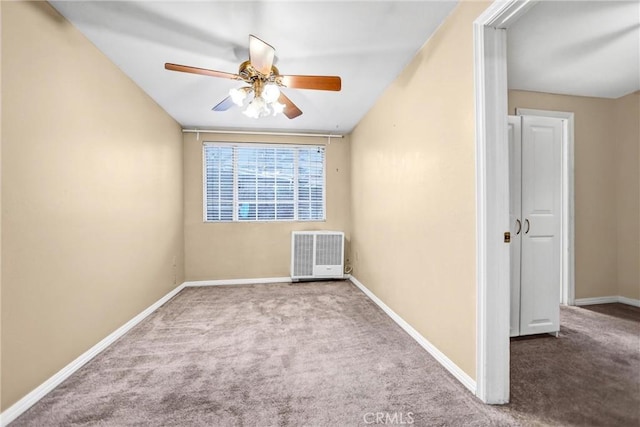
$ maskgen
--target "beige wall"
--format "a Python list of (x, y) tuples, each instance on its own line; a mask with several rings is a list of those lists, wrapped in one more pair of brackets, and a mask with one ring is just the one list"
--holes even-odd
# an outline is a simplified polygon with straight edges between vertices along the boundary
[(476, 328), (475, 213), (475, 167), (473, 53), (472, 23), (489, 3), (465, 2), (459, 4), (448, 19), (380, 98), (352, 133), (352, 254), (354, 261), (354, 276), (474, 379), (475, 375)]
[[(528, 108), (575, 112), (575, 144), (574, 148), (575, 174), (575, 242), (576, 298), (602, 297), (623, 294), (628, 297), (634, 282), (638, 294), (638, 147), (638, 94), (616, 100), (612, 99), (570, 96), (522, 91), (509, 91), (509, 113), (515, 115), (515, 108)], [(620, 285), (624, 281), (624, 292)]]
[(203, 170), (202, 147), (203, 141), (294, 143), (299, 144), (326, 144), (327, 140), (323, 138), (201, 134), (199, 141), (196, 134), (184, 134), (184, 183), (185, 187), (184, 214), (186, 276), (188, 281), (251, 278), (290, 277), (290, 252), (291, 230), (318, 230), (323, 229), (344, 231), (348, 242), (350, 238), (350, 204), (350, 159), (349, 138), (333, 139), (326, 147), (326, 222), (266, 222), (244, 223), (203, 223)]
[(44, 2), (31, 3), (2, 2), (2, 367), (2, 409), (5, 409), (183, 281), (182, 138), (179, 126), (72, 26)]
[[(2, 246), (1, 244), (2, 236), (2, 172), (2, 119), (2, 104), (1, 100), (2, 96), (2, 55), (0, 54), (0, 413), (2, 410), (2, 369), (1, 371), (2, 363)], [(0, 1), (0, 30), (1, 32), (2, 14), (2, 1)], [(0, 43), (1, 41), (1, 33), (0, 35)], [(1, 54), (1, 45), (0, 47), (0, 52)]]
[(614, 119), (616, 149), (617, 195), (617, 224), (618, 248), (617, 252), (618, 294), (627, 298), (640, 299), (640, 91), (615, 100)]

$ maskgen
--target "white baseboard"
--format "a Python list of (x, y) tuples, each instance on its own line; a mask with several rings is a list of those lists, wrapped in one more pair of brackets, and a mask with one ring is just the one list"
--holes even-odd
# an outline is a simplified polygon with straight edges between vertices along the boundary
[[(188, 281), (183, 283), (187, 287), (216, 286), (244, 285), (259, 284), (291, 283), (292, 283), (292, 277), (271, 277), (269, 278), (234, 279), (213, 280), (197, 281)], [(346, 273), (343, 278), (331, 279), (332, 280), (349, 280), (351, 276)], [(299, 282), (304, 284), (304, 280)]]
[(92, 359), (114, 342), (125, 334), (184, 288), (184, 283), (175, 288), (139, 314), (85, 352), (44, 382), (0, 414), (0, 426), (6, 426), (26, 411), (62, 382), (69, 377)]
[(597, 304), (616, 303), (618, 302), (618, 296), (606, 296), (604, 297), (580, 298), (576, 298), (574, 302), (576, 306), (593, 305)]
[(476, 381), (472, 378), (436, 347), (410, 325), (353, 276), (349, 280), (354, 284), (389, 316), (393, 320), (429, 353), (457, 379), (469, 390), (475, 395), (476, 391)]
[(640, 307), (640, 299), (636, 299), (628, 298), (623, 296), (619, 296), (618, 298), (618, 302), (621, 303), (637, 307)]
[(185, 287), (217, 286), (239, 285), (256, 284), (290, 283), (292, 282), (291, 277), (273, 277), (269, 278), (263, 278), (241, 279), (212, 280), (198, 281), (189, 281), (183, 283)]
[(640, 307), (640, 300), (636, 299), (629, 298), (622, 296), (607, 296), (603, 297), (599, 297), (583, 298), (575, 299), (575, 306), (582, 306), (600, 304), (617, 303), (621, 303), (638, 307)]

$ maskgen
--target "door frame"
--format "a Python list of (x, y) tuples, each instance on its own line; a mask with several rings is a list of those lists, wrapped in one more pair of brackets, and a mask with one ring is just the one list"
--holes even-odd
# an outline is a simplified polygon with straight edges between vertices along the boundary
[(561, 280), (560, 303), (566, 305), (574, 305), (575, 301), (575, 241), (575, 237), (574, 168), (574, 112), (568, 112), (523, 108), (516, 108), (516, 116), (530, 115), (534, 116), (558, 118), (564, 120), (562, 144), (562, 174), (561, 183), (562, 187), (561, 194), (561, 269), (562, 273)]
[(477, 294), (476, 315), (476, 394), (484, 403), (503, 404), (509, 402), (510, 346), (509, 336), (510, 284), (510, 265), (509, 246), (504, 241), (504, 233), (509, 230), (509, 214), (507, 109), (507, 28), (537, 3), (531, 0), (494, 1), (473, 23), (476, 132), (476, 290)]

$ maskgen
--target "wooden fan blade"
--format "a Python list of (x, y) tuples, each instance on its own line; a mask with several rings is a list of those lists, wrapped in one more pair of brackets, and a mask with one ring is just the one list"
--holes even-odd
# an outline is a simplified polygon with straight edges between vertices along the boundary
[(284, 75), (279, 77), (281, 84), (286, 87), (302, 89), (324, 90), (333, 91), (341, 91), (341, 78), (337, 76), (322, 76), (288, 75)]
[(268, 76), (270, 75), (275, 53), (275, 49), (270, 45), (255, 36), (251, 35), (249, 37), (249, 55), (251, 64), (255, 70), (264, 75)]
[(285, 105), (283, 112), (289, 119), (293, 119), (301, 115), (302, 111), (287, 97), (281, 92), (279, 97), (278, 102)]
[(227, 110), (234, 105), (234, 103), (231, 97), (229, 96), (211, 109), (214, 111), (225, 111)]
[(237, 80), (242, 80), (241, 76), (235, 74), (229, 73), (213, 70), (194, 67), (176, 64), (169, 63), (165, 63), (165, 69), (175, 71), (185, 72), (189, 73), (225, 78)]

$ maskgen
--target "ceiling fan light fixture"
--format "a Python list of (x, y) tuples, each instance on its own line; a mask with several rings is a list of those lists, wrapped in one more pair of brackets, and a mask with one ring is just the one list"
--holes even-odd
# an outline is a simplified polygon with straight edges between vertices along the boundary
[[(281, 113), (283, 113), (286, 106), (278, 101), (280, 97), (280, 91), (277, 85), (268, 84), (262, 88), (258, 87), (254, 89), (254, 97), (243, 112), (248, 117), (253, 118), (257, 118), (269, 116), (275, 116)], [(233, 100), (235, 95), (230, 92), (230, 95)]]
[(255, 97), (249, 104), (243, 113), (247, 116), (251, 118), (257, 118), (266, 116), (270, 114), (271, 112), (267, 104), (262, 97)]

